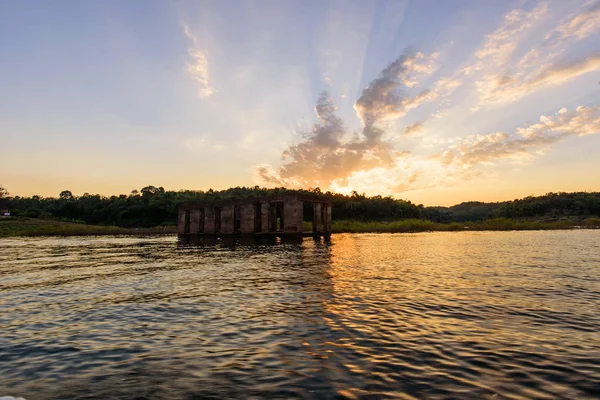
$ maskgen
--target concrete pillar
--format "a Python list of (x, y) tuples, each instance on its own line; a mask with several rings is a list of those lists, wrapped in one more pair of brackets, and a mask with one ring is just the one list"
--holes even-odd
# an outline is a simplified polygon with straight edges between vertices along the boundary
[(240, 233), (254, 233), (254, 204), (245, 204), (240, 206)]
[(316, 232), (321, 232), (321, 228), (322, 223), (321, 216), (321, 211), (322, 207), (321, 203), (313, 203), (313, 231)]
[(197, 234), (199, 233), (200, 221), (199, 222), (200, 214), (200, 210), (198, 209), (191, 209), (190, 212), (190, 234)]
[(178, 210), (178, 234), (182, 235), (185, 234), (185, 221), (186, 217), (185, 209), (181, 206)]
[(330, 204), (326, 204), (326, 216), (325, 231), (329, 233), (332, 229), (332, 205)]
[(298, 227), (298, 232), (301, 233), (303, 232), (303, 222), (304, 205), (303, 201), (297, 200), (297, 208), (296, 223)]
[(302, 202), (298, 201), (298, 198), (294, 196), (284, 197), (284, 231), (296, 233), (301, 231), (301, 223), (298, 225), (299, 221), (301, 222), (302, 216)]
[(215, 212), (214, 207), (210, 206), (209, 207), (205, 207), (205, 217), (204, 232), (207, 234), (214, 234), (215, 232)]
[(221, 233), (229, 234), (234, 232), (234, 205), (222, 206), (221, 217)]
[(261, 203), (261, 232), (265, 233), (270, 231), (270, 213), (269, 215), (270, 209), (270, 205), (268, 201), (265, 201)]

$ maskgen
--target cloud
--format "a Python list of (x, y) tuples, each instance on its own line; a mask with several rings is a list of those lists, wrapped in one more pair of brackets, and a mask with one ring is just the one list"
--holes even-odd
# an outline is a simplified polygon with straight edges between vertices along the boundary
[(517, 48), (518, 42), (523, 38), (524, 34), (547, 15), (548, 8), (546, 3), (542, 3), (530, 11), (518, 9), (513, 10), (506, 14), (500, 27), (495, 31), (487, 36), (482, 46), (475, 54), (476, 62), (472, 65), (466, 67), (462, 70), (468, 75), (492, 65), (495, 68), (501, 67), (509, 63), (513, 54)]
[(459, 166), (445, 165), (436, 160), (423, 158), (412, 154), (406, 154), (398, 159), (392, 168), (376, 168), (369, 170), (354, 171), (346, 179), (333, 181), (331, 187), (334, 191), (342, 193), (350, 193), (354, 190), (360, 192), (367, 192), (385, 195), (411, 192), (425, 190), (442, 186), (447, 187), (458, 185), (465, 181), (482, 176), (484, 172), (474, 169), (466, 169)]
[(461, 142), (451, 146), (447, 149), (430, 157), (439, 161), (444, 165), (451, 165), (463, 167), (473, 167), (479, 164), (492, 164), (499, 160), (508, 159), (518, 162), (522, 162), (534, 158), (536, 154), (540, 154), (544, 148), (569, 136), (581, 136), (600, 133), (600, 106), (594, 107), (586, 107), (580, 106), (575, 111), (570, 113), (564, 108), (560, 109), (554, 117), (540, 116), (540, 122), (524, 128), (518, 128), (515, 133), (511, 134), (500, 132), (484, 135), (472, 135), (467, 137)]
[(560, 55), (575, 42), (583, 40), (590, 36), (596, 31), (600, 30), (600, 1), (595, 1), (592, 5), (584, 3), (578, 11), (567, 16), (560, 25), (546, 34), (542, 42), (535, 46), (530, 50), (520, 59), (516, 65), (515, 70), (527, 73), (530, 77), (551, 66)]
[(345, 176), (355, 170), (382, 166), (389, 167), (393, 164), (393, 154), (391, 146), (379, 138), (363, 139), (356, 137), (348, 141), (343, 141), (347, 134), (343, 123), (335, 113), (335, 107), (327, 92), (322, 92), (315, 109), (318, 118), (311, 131), (304, 134), (304, 140), (297, 144), (289, 146), (282, 154), (284, 164), (277, 169), (263, 165), (259, 166), (258, 173), (262, 180), (266, 183), (306, 187), (328, 187), (333, 180)]
[(406, 155), (406, 153), (395, 151), (391, 143), (383, 138), (388, 122), (398, 119), (410, 110), (438, 96), (441, 90), (422, 90), (413, 95), (406, 93), (417, 84), (419, 79), (432, 73), (435, 69), (436, 53), (428, 57), (420, 53), (414, 55), (403, 54), (383, 70), (378, 78), (374, 80), (362, 92), (355, 104), (354, 108), (363, 126), (361, 131), (350, 134), (346, 129), (343, 122), (336, 114), (336, 108), (328, 92), (323, 92), (317, 102), (315, 109), (317, 120), (314, 124), (312, 130), (303, 134), (303, 139), (300, 143), (292, 145), (283, 151), (283, 163), (278, 169), (265, 165), (257, 166), (257, 173), (263, 182), (269, 184), (293, 186), (330, 188), (334, 182), (339, 186), (344, 185), (349, 176), (360, 171), (367, 171), (379, 168), (388, 169), (394, 167), (398, 159)]
[[(543, 89), (562, 85), (600, 68), (600, 54), (581, 54), (578, 59), (565, 60), (564, 54), (571, 46), (582, 49), (578, 41), (593, 38), (600, 25), (597, 21), (600, 0), (581, 5), (574, 13), (553, 20), (555, 13), (544, 1), (528, 9), (515, 9), (505, 15), (499, 27), (486, 37), (465, 66), (442, 78), (436, 76), (439, 54), (405, 53), (388, 65), (358, 96), (353, 108), (362, 125), (356, 131), (349, 131), (337, 112), (335, 105), (327, 92), (322, 93), (315, 106), (316, 120), (311, 130), (303, 133), (299, 142), (288, 146), (282, 153), (282, 163), (276, 166), (261, 164), (254, 170), (263, 184), (282, 186), (318, 187), (344, 192), (357, 191), (394, 193), (451, 185), (491, 173), (478, 166), (502, 162), (523, 163), (539, 156), (548, 148), (570, 136), (598, 133), (599, 109), (580, 107), (571, 112), (561, 109), (552, 117), (541, 116), (539, 123), (520, 128), (511, 133), (498, 132), (461, 138), (456, 133), (473, 112), (483, 107), (514, 102)], [(392, 124), (426, 103), (434, 103), (435, 113), (420, 116), (419, 121), (403, 126), (391, 137), (387, 134)], [(451, 104), (459, 96), (449, 96), (462, 85), (461, 94), (471, 89), (476, 96), (463, 96), (467, 103)], [(415, 147), (413, 154), (394, 147), (410, 137), (407, 145)], [(451, 137), (444, 136), (457, 126)], [(423, 152), (436, 152), (429, 157)]]
[(579, 60), (565, 65), (547, 69), (529, 81), (525, 82), (522, 86), (531, 88), (535, 88), (539, 86), (550, 85), (556, 85), (564, 83), (583, 74), (597, 70), (600, 70), (600, 55), (596, 55)]
[(407, 136), (412, 136), (417, 134), (423, 131), (424, 127), (424, 126), (421, 122), (417, 122), (412, 124), (405, 127), (402, 132), (402, 135)]
[(192, 45), (188, 50), (188, 53), (191, 59), (186, 66), (187, 70), (191, 77), (198, 85), (198, 94), (200, 98), (206, 98), (211, 96), (215, 92), (211, 85), (208, 60), (206, 54), (200, 49), (198, 38), (191, 31), (187, 25), (184, 25), (184, 32), (187, 38), (191, 41)]
[(466, 75), (478, 72), (482, 75), (476, 79), (475, 86), (479, 96), (478, 104), (472, 108), (476, 110), (485, 106), (513, 102), (544, 88), (559, 85), (592, 71), (600, 70), (600, 56), (595, 54), (567, 63), (559, 62), (562, 55), (574, 42), (585, 39), (600, 29), (600, 1), (585, 4), (576, 12), (567, 16), (563, 22), (553, 28), (538, 44), (528, 43), (530, 49), (519, 58), (513, 60), (513, 55), (517, 53), (519, 40), (524, 38), (528, 28), (532, 28), (535, 21), (541, 21), (547, 13), (547, 6), (543, 4), (528, 13), (521, 10), (512, 10), (505, 18), (505, 22), (494, 34), (490, 35), (480, 50), (476, 54), (477, 62), (463, 70)]
[[(594, 1), (584, 6), (583, 12), (572, 14), (566, 22), (556, 28), (555, 35), (560, 38), (565, 38), (574, 37), (580, 40), (584, 39), (600, 29), (600, 1)], [(553, 35), (548, 35), (548, 39)]]
[(480, 100), (480, 105), (485, 104), (492, 104), (508, 102), (513, 102), (540, 89), (563, 84), (582, 75), (593, 71), (600, 70), (600, 55), (596, 55), (577, 60), (568, 64), (558, 65), (554, 65), (543, 70), (534, 76), (524, 79), (504, 75), (491, 79), (482, 80), (476, 83), (478, 89), (481, 95)]
[(402, 166), (398, 166), (392, 169), (382, 168), (376, 168), (369, 170), (354, 171), (346, 178), (342, 181), (337, 180), (333, 181), (331, 187), (335, 192), (348, 194), (354, 191), (361, 192), (370, 191), (374, 188), (377, 188), (378, 192), (383, 194), (390, 193), (404, 192), (412, 188), (419, 176), (419, 172)]
[(417, 85), (417, 77), (430, 74), (435, 70), (434, 61), (439, 57), (437, 53), (427, 58), (422, 53), (418, 53), (414, 56), (408, 55), (402, 55), (383, 70), (378, 78), (372, 81), (368, 87), (364, 89), (361, 95), (353, 107), (364, 125), (363, 134), (366, 140), (376, 140), (383, 131), (377, 126), (383, 122), (396, 119), (405, 115), (408, 110), (418, 107), (422, 103), (435, 99), (438, 94), (434, 91), (427, 89), (421, 91), (411, 98), (402, 91)]
[(187, 138), (183, 141), (183, 145), (189, 150), (195, 152), (204, 152), (209, 151), (216, 152), (221, 150), (225, 147), (223, 143), (210, 140), (207, 134)]
[(256, 167), (255, 172), (259, 179), (266, 184), (272, 186), (285, 186), (285, 182), (280, 178), (277, 171), (271, 166), (267, 164), (261, 164)]

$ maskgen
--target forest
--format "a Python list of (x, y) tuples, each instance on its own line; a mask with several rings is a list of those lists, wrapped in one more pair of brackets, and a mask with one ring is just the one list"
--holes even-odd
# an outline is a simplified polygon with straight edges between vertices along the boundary
[(86, 193), (81, 196), (74, 196), (70, 190), (61, 191), (57, 197), (33, 196), (29, 197), (11, 196), (9, 191), (0, 186), (0, 210), (8, 210), (14, 216), (75, 222), (97, 225), (125, 227), (140, 227), (171, 226), (176, 224), (178, 203), (190, 201), (212, 201), (282, 194), (291, 192), (317, 194), (328, 198), (333, 202), (333, 220), (380, 221), (399, 221), (409, 219), (418, 219), (441, 223), (481, 221), (497, 218), (552, 220), (564, 217), (600, 217), (600, 192), (550, 193), (546, 195), (493, 203), (466, 202), (450, 207), (428, 207), (388, 196), (368, 196), (354, 192), (350, 195), (322, 192), (319, 188), (307, 190), (295, 190), (283, 188), (239, 187), (222, 190), (194, 191), (190, 190), (168, 191), (162, 187), (148, 186), (125, 195), (104, 196)]

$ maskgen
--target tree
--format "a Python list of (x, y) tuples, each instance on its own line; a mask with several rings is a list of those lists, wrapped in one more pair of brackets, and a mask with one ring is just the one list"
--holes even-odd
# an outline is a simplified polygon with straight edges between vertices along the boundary
[(59, 196), (61, 199), (70, 200), (74, 199), (73, 198), (73, 195), (71, 191), (69, 190), (65, 190), (61, 192)]
[(0, 187), (0, 208), (4, 208), (7, 207), (9, 198), (9, 193), (1, 184)]
[(164, 193), (165, 191), (163, 187), (156, 188), (156, 187), (150, 185), (141, 189), (142, 196), (150, 196)]

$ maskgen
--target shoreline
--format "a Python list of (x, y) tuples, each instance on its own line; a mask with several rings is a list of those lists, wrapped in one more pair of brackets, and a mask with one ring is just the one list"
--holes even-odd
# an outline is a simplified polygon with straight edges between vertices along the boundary
[(60, 236), (66, 237), (73, 236), (97, 236), (150, 235), (177, 234), (177, 229), (173, 226), (163, 226), (148, 228), (127, 228), (112, 226), (91, 225), (85, 224), (52, 220), (47, 220), (19, 217), (4, 217), (0, 219), (0, 238), (19, 237)]
[(590, 229), (600, 229), (600, 218), (593, 217), (584, 219), (561, 219), (552, 221), (534, 220), (522, 220), (502, 218), (490, 219), (481, 221), (438, 223), (427, 220), (411, 219), (398, 221), (380, 222), (365, 222), (349, 220), (343, 221), (334, 221), (332, 229), (332, 233), (393, 233), (438, 232), (477, 231), (555, 230)]
[[(562, 219), (551, 221), (544, 221), (536, 220), (532, 221), (501, 218), (472, 222), (435, 223), (428, 220), (409, 219), (397, 221), (365, 222), (353, 220), (342, 220), (333, 222), (331, 234), (352, 233), (403, 233), (436, 232), (485, 231), (555, 230), (594, 229), (600, 229), (600, 219), (593, 217), (585, 219)], [(51, 220), (44, 220), (18, 217), (0, 218), (0, 238), (57, 236), (61, 237), (80, 236), (136, 236), (159, 235), (177, 235), (177, 226), (163, 226), (148, 228), (126, 228), (110, 226), (91, 225)]]

